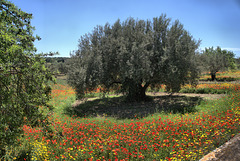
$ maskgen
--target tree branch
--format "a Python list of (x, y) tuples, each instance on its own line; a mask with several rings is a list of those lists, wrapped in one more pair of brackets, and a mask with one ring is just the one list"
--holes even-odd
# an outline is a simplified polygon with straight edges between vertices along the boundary
[(114, 84), (122, 84), (122, 82), (120, 81), (114, 81), (109, 85), (112, 86)]
[(144, 86), (143, 88), (146, 89), (147, 89), (147, 88), (150, 84), (148, 81)]

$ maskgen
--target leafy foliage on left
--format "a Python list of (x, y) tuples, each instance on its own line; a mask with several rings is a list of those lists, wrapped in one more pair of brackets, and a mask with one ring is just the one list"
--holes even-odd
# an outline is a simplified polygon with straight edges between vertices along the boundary
[(31, 125), (35, 125), (44, 117), (42, 113), (39, 109), (40, 106), (47, 107), (47, 103), (50, 98), (51, 89), (48, 82), (53, 80), (52, 74), (49, 71), (44, 65), (45, 62), (42, 55), (36, 53), (36, 49), (33, 44), (36, 39), (40, 40), (40, 37), (33, 35), (34, 27), (31, 26), (32, 15), (24, 12), (12, 3), (5, 0), (1, 0), (0, 5), (0, 78), (0, 160), (6, 151), (6, 147), (12, 145), (16, 142), (16, 138), (23, 132), (21, 127), (25, 124)]

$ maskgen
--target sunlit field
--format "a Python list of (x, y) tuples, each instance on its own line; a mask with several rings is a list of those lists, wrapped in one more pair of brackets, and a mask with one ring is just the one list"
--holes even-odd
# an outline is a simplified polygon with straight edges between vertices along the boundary
[[(231, 87), (231, 92), (223, 98), (216, 100), (203, 100), (196, 106), (197, 112), (185, 113), (167, 113), (158, 111), (145, 117), (140, 117), (136, 116), (130, 119), (119, 119), (106, 115), (94, 117), (85, 117), (71, 116), (66, 114), (64, 109), (71, 106), (75, 100), (75, 93), (73, 89), (65, 84), (53, 84), (51, 105), (54, 107), (54, 111), (50, 113), (48, 118), (45, 122), (41, 122), (39, 127), (35, 128), (24, 126), (24, 134), (23, 138), (18, 138), (24, 142), (13, 150), (8, 152), (19, 157), (12, 158), (15, 160), (90, 160), (98, 161), (109, 160), (176, 160), (196, 160), (201, 158), (206, 154), (218, 147), (240, 132), (240, 84), (235, 84), (225, 83), (220, 85), (216, 84), (201, 84), (196, 88), (209, 88), (227, 90)], [(42, 128), (41, 124), (49, 124), (46, 128)], [(45, 113), (49, 110), (42, 109)]]
[[(216, 77), (218, 81), (233, 81), (240, 80), (240, 71), (233, 71), (229, 72), (230, 71), (226, 72), (218, 72), (216, 73)], [(207, 81), (211, 80), (211, 78), (210, 73), (203, 73), (200, 78), (200, 81)]]
[[(196, 2), (186, 3), (182, 1), (162, 1), (130, 3), (122, 2), (120, 4), (113, 1), (109, 3), (76, 1), (68, 3), (64, 1), (36, 1), (0, 0), (0, 132), (0, 161), (193, 161), (208, 157), (210, 152), (217, 152), (215, 157), (226, 155), (231, 151), (235, 154), (233, 148), (226, 147), (219, 151), (225, 143), (235, 145), (235, 141), (240, 139), (240, 69), (239, 46), (229, 37), (220, 38), (215, 36), (219, 26), (224, 26), (228, 31), (232, 31), (231, 35), (238, 36), (235, 24), (219, 20), (224, 17), (218, 14), (208, 14), (219, 11), (219, 4), (215, 5)], [(193, 33), (199, 33), (209, 40), (204, 50), (201, 46), (201, 40), (197, 39), (187, 30), (192, 24)], [(233, 3), (221, 3), (224, 7), (224, 13), (225, 17), (230, 16), (237, 11)], [(217, 41), (223, 45), (225, 41), (233, 45), (220, 47), (210, 43)], [(189, 9), (197, 11), (198, 15), (189, 14)], [(171, 17), (159, 11), (171, 11)], [(186, 20), (187, 28), (178, 18)], [(41, 44), (35, 45), (35, 42), (41, 40)], [(36, 16), (44, 12), (44, 17)], [(237, 156), (231, 156), (230, 160), (234, 160)], [(115, 22), (112, 17), (119, 17)], [(125, 17), (134, 13), (133, 17)], [(80, 17), (84, 14), (84, 20)], [(65, 22), (63, 24), (53, 22)], [(173, 4), (176, 9), (172, 10)], [(196, 26), (200, 24), (205, 27)], [(76, 44), (71, 42), (77, 40)]]
[(195, 87), (193, 87), (190, 85), (185, 85), (180, 91), (180, 92), (185, 93), (192, 93), (209, 94), (225, 94), (230, 93), (237, 90), (235, 89), (238, 88), (239, 84), (231, 83), (210, 83), (212, 84), (206, 83), (202, 83), (204, 84), (199, 84)]
[[(236, 90), (235, 88), (238, 88), (239, 83), (223, 82), (207, 82), (205, 83), (200, 83), (196, 86), (193, 86), (189, 84), (184, 85), (179, 92), (180, 93), (191, 93), (208, 94), (225, 94), (230, 93)], [(157, 92), (166, 92), (166, 87), (163, 85), (162, 84), (160, 90), (157, 90)], [(148, 92), (156, 92), (156, 91), (149, 89), (148, 88)]]

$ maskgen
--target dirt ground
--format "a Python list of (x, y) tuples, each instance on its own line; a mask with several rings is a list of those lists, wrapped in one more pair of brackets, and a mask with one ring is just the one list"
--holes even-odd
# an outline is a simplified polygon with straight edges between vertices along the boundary
[[(195, 97), (199, 97), (205, 99), (209, 99), (213, 100), (215, 99), (219, 99), (225, 96), (225, 94), (204, 94), (188, 93), (176, 93), (172, 95), (175, 96), (182, 96)], [(147, 92), (147, 95), (156, 96), (165, 96), (170, 95), (164, 92), (159, 92), (155, 93), (151, 92)]]
[(240, 159), (240, 134), (237, 135), (221, 146), (208, 154), (203, 157), (200, 161), (239, 161)]

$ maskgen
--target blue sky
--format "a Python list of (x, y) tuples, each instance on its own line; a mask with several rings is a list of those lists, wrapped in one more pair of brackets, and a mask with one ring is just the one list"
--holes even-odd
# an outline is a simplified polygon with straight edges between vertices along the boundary
[(36, 29), (34, 33), (40, 36), (43, 40), (35, 42), (38, 52), (54, 52), (58, 51), (61, 54), (58, 56), (68, 57), (70, 52), (77, 49), (78, 41), (80, 37), (86, 33), (91, 32), (96, 25), (103, 25), (107, 22), (113, 24), (118, 18), (123, 21), (130, 17), (141, 19), (151, 19), (159, 16), (163, 13), (166, 13), (167, 17), (171, 18), (173, 21), (177, 19), (183, 24), (185, 29), (191, 33), (196, 40), (201, 40), (200, 48), (221, 46), (221, 48), (233, 51), (236, 55), (236, 57), (240, 57), (240, 0), (9, 0), (24, 11), (33, 14), (32, 24)]

